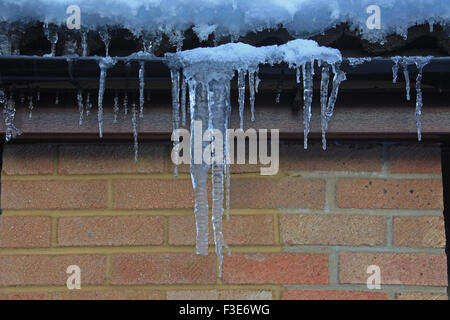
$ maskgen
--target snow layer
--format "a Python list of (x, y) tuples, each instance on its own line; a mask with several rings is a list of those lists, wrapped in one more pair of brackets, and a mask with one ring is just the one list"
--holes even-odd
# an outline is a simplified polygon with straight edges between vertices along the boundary
[[(414, 25), (429, 22), (430, 24), (437, 23), (450, 26), (450, 5), (448, 0), (266, 0), (262, 1), (248, 0), (83, 0), (1, 0), (0, 5), (0, 21), (10, 21), (37, 20), (49, 23), (64, 24), (69, 15), (65, 12), (69, 5), (79, 5), (82, 17), (81, 26), (87, 28), (95, 28), (106, 24), (123, 26), (138, 33), (143, 29), (150, 32), (163, 31), (183, 31), (192, 26), (201, 39), (206, 39), (210, 33), (214, 33), (220, 37), (230, 35), (235, 38), (248, 32), (269, 28), (276, 28), (282, 24), (290, 33), (299, 37), (317, 34), (342, 22), (348, 22), (353, 29), (359, 29), (363, 37), (372, 41), (381, 41), (387, 34), (397, 33), (405, 36), (407, 28)], [(369, 29), (365, 22), (372, 14), (366, 10), (371, 5), (379, 5), (381, 14), (381, 29)]]

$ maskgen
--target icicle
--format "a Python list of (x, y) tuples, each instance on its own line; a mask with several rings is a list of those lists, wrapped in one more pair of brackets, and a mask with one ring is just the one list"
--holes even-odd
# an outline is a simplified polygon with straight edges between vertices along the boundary
[(87, 40), (87, 32), (82, 32), (82, 56), (85, 57), (87, 56), (87, 51), (88, 47)]
[(92, 108), (92, 104), (90, 100), (90, 92), (87, 93), (86, 104), (86, 116), (89, 116), (90, 112), (90, 111)]
[(313, 76), (312, 74), (313, 62), (308, 62), (302, 65), (303, 80), (304, 88), (304, 107), (303, 105), (304, 112), (303, 116), (304, 132), (304, 148), (307, 149), (308, 143), (308, 137), (310, 130), (311, 110), (313, 91)]
[(138, 129), (137, 131), (138, 125), (138, 121), (136, 104), (134, 103), (133, 102), (131, 111), (132, 113), (132, 123), (134, 142), (134, 157), (136, 163), (138, 160)]
[(409, 102), (410, 100), (410, 81), (408, 69), (408, 63), (405, 61), (402, 62), (403, 73), (405, 78), (406, 86), (406, 98)]
[(399, 57), (395, 57), (391, 59), (394, 61), (394, 64), (392, 68), (393, 78), (393, 83), (396, 83), (397, 81), (399, 66)]
[(55, 100), (55, 105), (59, 105), (59, 90), (56, 91)]
[(281, 89), (277, 89), (279, 90), (277, 91), (275, 101), (277, 104), (280, 103)]
[(238, 100), (239, 104), (240, 126), (241, 129), (243, 129), (244, 118), (244, 114), (245, 94), (245, 70), (239, 68), (238, 73), (238, 92), (239, 96)]
[(145, 63), (144, 61), (140, 61), (139, 64), (140, 64), (139, 73), (139, 89), (140, 93), (139, 104), (139, 118), (141, 118), (141, 120), (144, 116), (143, 109), (144, 111), (144, 104), (145, 100), (144, 91), (145, 86), (144, 77), (145, 67)]
[(32, 118), (32, 113), (34, 108), (33, 101), (33, 96), (31, 92), (30, 92), (28, 96), (28, 105), (29, 113), (29, 117), (28, 117), (30, 121)]
[(81, 126), (83, 123), (83, 114), (84, 110), (83, 105), (83, 95), (82, 90), (78, 90), (77, 95), (77, 99), (79, 115), (79, 125)]
[(255, 92), (258, 93), (258, 91), (259, 85), (261, 81), (259, 77), (259, 66), (256, 70), (255, 75)]
[[(219, 260), (219, 277), (222, 277), (223, 252), (223, 248), (228, 248), (224, 240), (222, 229), (222, 224), (224, 197), (224, 161), (223, 157), (224, 143), (222, 140), (216, 141), (217, 137), (213, 137), (212, 142), (212, 220), (216, 253)], [(225, 126), (227, 113), (226, 106), (230, 88), (230, 80), (226, 79), (214, 80), (209, 82), (208, 90), (209, 130), (218, 130), (223, 134), (227, 131)]]
[[(179, 113), (180, 103), (179, 99), (180, 95), (180, 90), (179, 86), (180, 80), (180, 71), (177, 69), (171, 69), (170, 71), (171, 75), (172, 87), (172, 103), (173, 125), (173, 130), (175, 130), (179, 129), (180, 117)], [(177, 177), (178, 175), (178, 167), (176, 163), (174, 166), (174, 176)], [(178, 145), (179, 141), (174, 141), (174, 148)]]
[(40, 102), (41, 96), (40, 90), (38, 89), (36, 96), (36, 101), (39, 102)]
[(128, 113), (128, 99), (127, 92), (125, 92), (123, 102), (124, 114), (127, 115)]
[(327, 113), (328, 92), (329, 82), (329, 75), (330, 69), (328, 63), (323, 62), (322, 66), (321, 81), (320, 93), (321, 113), (322, 140), (322, 144), (323, 150), (326, 150), (327, 145), (326, 140), (326, 134), (328, 127), (328, 121), (330, 120)]
[(57, 27), (49, 27), (48, 24), (44, 24), (44, 34), (45, 34), (47, 39), (51, 44), (51, 51), (50, 56), (55, 56), (56, 52), (56, 44), (58, 41), (58, 34), (56, 28)]
[(184, 79), (184, 75), (181, 84), (181, 106), (182, 118), (181, 122), (183, 127), (187, 126), (186, 125), (186, 87), (187, 83), (185, 77)]
[[(209, 231), (208, 212), (208, 204), (207, 181), (210, 165), (204, 161), (198, 163), (194, 160), (197, 155), (203, 159), (203, 151), (207, 143), (204, 141), (195, 139), (196, 134), (202, 136), (204, 128), (207, 128), (209, 116), (208, 114), (207, 93), (207, 87), (202, 83), (191, 79), (189, 82), (189, 93), (190, 109), (191, 125), (190, 138), (191, 144), (190, 148), (191, 158), (190, 170), (192, 183), (195, 197), (195, 204), (194, 209), (196, 228), (196, 253), (202, 255), (208, 255), (208, 235)], [(194, 125), (196, 120), (202, 124), (202, 128), (198, 128)]]
[(15, 106), (15, 101), (13, 95), (13, 93), (10, 93), (9, 98), (6, 98), (4, 102), (3, 115), (5, 126), (5, 141), (8, 142), (13, 138), (17, 137), (17, 136), (22, 134), (22, 133), (14, 124), (15, 115), (16, 111)]
[(296, 70), (296, 80), (298, 84), (300, 84), (301, 78), (301, 74), (300, 67), (297, 67)]
[(430, 61), (432, 57), (418, 57), (420, 58), (416, 58), (415, 63), (418, 70), (418, 72), (416, 80), (416, 103), (415, 118), (417, 127), (418, 141), (422, 141), (422, 133), (421, 135), (422, 130), (421, 119), (423, 103), (422, 92), (421, 86), (422, 80), (423, 69)]
[(341, 83), (346, 80), (346, 74), (342, 71), (340, 69), (340, 61), (332, 65), (332, 70), (334, 74), (332, 85), (332, 89), (328, 102), (326, 114), (327, 120), (327, 127), (329, 121), (333, 115), (336, 102), (337, 101), (339, 88)]
[(105, 90), (106, 78), (108, 69), (115, 65), (116, 61), (109, 57), (105, 58), (104, 58), (99, 61), (99, 66), (101, 71), (100, 74), (99, 84), (98, 99), (98, 117), (99, 133), (99, 137), (102, 138), (103, 136), (102, 126), (103, 124), (103, 98)]
[(106, 29), (104, 29), (99, 32), (100, 37), (103, 42), (105, 46), (105, 56), (108, 57), (109, 55), (109, 46), (111, 38), (108, 30)]
[(117, 123), (118, 121), (119, 106), (119, 99), (117, 90), (116, 89), (114, 100), (113, 114), (114, 113), (113, 123)]
[(248, 76), (249, 78), (249, 87), (250, 95), (251, 115), (251, 121), (255, 121), (255, 90), (256, 92), (255, 86), (255, 82), (256, 70), (249, 70)]

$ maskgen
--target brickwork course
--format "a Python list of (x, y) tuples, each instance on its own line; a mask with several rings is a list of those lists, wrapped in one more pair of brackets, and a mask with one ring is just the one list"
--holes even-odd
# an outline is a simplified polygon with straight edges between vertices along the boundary
[[(218, 263), (211, 234), (209, 256), (195, 255), (195, 230), (193, 210), (193, 193), (188, 169), (180, 168), (179, 178), (174, 178), (170, 158), (170, 145), (163, 143), (141, 143), (139, 163), (134, 162), (132, 144), (102, 142), (93, 144), (8, 144), (4, 146), (1, 188), (0, 247), (0, 299), (447, 299), (447, 261), (445, 253), (441, 151), (439, 145), (419, 144), (352, 144), (330, 145), (325, 152), (314, 142), (306, 152), (302, 143), (287, 142), (280, 144), (280, 170), (276, 176), (261, 176), (254, 165), (239, 165), (232, 168), (231, 189), (231, 220), (224, 219), (224, 236), (232, 251), (231, 257), (225, 253), (222, 278), (218, 277)], [(81, 290), (68, 290), (66, 267), (77, 264), (81, 270)], [(368, 265), (379, 265), (381, 272), (381, 289), (369, 290), (366, 285)]]

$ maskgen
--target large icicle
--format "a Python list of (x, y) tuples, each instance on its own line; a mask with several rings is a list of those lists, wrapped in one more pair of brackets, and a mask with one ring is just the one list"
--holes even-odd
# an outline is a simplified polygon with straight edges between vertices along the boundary
[(144, 107), (145, 99), (144, 92), (145, 84), (144, 80), (145, 74), (144, 75), (145, 69), (145, 63), (144, 61), (140, 61), (139, 64), (140, 65), (139, 70), (139, 118), (141, 118), (141, 120), (144, 116)]
[(327, 112), (328, 92), (329, 82), (330, 68), (327, 62), (322, 63), (321, 81), (320, 94), (321, 114), (321, 118), (322, 140), (322, 147), (325, 151), (327, 146), (326, 137), (326, 133), (328, 129), (328, 123), (330, 118)]
[(422, 80), (423, 68), (430, 62), (431, 58), (432, 57), (418, 57), (414, 61), (418, 70), (418, 72), (416, 80), (416, 105), (415, 116), (417, 128), (418, 140), (421, 141), (422, 139), (422, 130), (421, 117), (423, 104), (421, 84)]
[(187, 84), (186, 80), (183, 75), (183, 78), (181, 84), (181, 100), (180, 98), (181, 103), (181, 107), (182, 117), (181, 124), (184, 128), (186, 125), (186, 90)]
[(408, 67), (408, 63), (407, 61), (403, 61), (402, 64), (403, 72), (405, 80), (406, 86), (406, 98), (409, 102), (410, 100), (410, 81)]
[[(173, 126), (173, 131), (179, 129), (180, 117), (179, 111), (180, 107), (180, 103), (179, 99), (180, 95), (180, 90), (179, 86), (180, 82), (180, 69), (170, 69), (172, 85), (172, 104)], [(174, 166), (174, 176), (177, 177), (178, 175), (178, 166), (176, 163)], [(174, 148), (178, 146), (179, 141), (174, 141), (173, 144)], [(177, 153), (176, 156), (177, 158)]]
[(98, 117), (99, 133), (99, 137), (102, 138), (103, 136), (102, 125), (103, 127), (103, 98), (105, 90), (107, 71), (110, 68), (115, 65), (116, 61), (109, 57), (105, 57), (107, 58), (103, 58), (99, 61), (100, 73), (99, 85), (98, 98)]
[(245, 94), (245, 77), (246, 71), (242, 69), (238, 70), (238, 97), (240, 121), (240, 128), (243, 129), (244, 118), (244, 114)]

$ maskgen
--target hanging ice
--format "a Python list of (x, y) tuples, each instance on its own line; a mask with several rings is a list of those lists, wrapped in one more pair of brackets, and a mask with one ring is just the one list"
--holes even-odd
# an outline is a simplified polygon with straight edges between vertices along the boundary
[(304, 88), (304, 107), (303, 105), (304, 111), (303, 117), (304, 129), (304, 148), (307, 149), (308, 145), (308, 137), (310, 130), (310, 123), (312, 114), (311, 110), (313, 91), (313, 77), (312, 72), (313, 66), (313, 62), (303, 64), (302, 68)]
[[(230, 96), (230, 82), (235, 73), (238, 72), (239, 113), (241, 117), (240, 125), (243, 126), (243, 108), (245, 96), (245, 74), (249, 73), (249, 83), (250, 99), (253, 114), (255, 96), (259, 83), (259, 79), (257, 75), (259, 65), (266, 63), (270, 64), (286, 62), (292, 67), (300, 67), (304, 65), (305, 97), (306, 102), (305, 109), (309, 120), (313, 85), (312, 81), (314, 61), (320, 59), (336, 67), (337, 79), (343, 81), (343, 77), (338, 64), (342, 59), (338, 50), (320, 47), (314, 41), (296, 40), (281, 46), (255, 47), (241, 43), (232, 43), (212, 48), (199, 48), (171, 54), (166, 54), (167, 62), (171, 70), (173, 115), (174, 129), (179, 128), (180, 92), (180, 81), (188, 81), (189, 90), (191, 125), (190, 168), (195, 197), (195, 210), (197, 235), (196, 246), (198, 254), (207, 254), (208, 244), (208, 209), (207, 180), (210, 164), (212, 168), (212, 220), (216, 250), (219, 260), (219, 271), (221, 271), (223, 248), (227, 248), (222, 233), (222, 218), (224, 211), (224, 201), (228, 215), (229, 207), (229, 154), (227, 130), (231, 111)], [(207, 142), (195, 138), (200, 121), (202, 128), (208, 128), (207, 133), (211, 141), (212, 146), (209, 151)], [(194, 159), (204, 154), (210, 154), (210, 161), (197, 163)], [(332, 95), (330, 106), (334, 106), (335, 99)], [(341, 82), (335, 80), (333, 88)], [(183, 74), (183, 80), (180, 79), (180, 69)], [(333, 92), (337, 95), (337, 87)]]
[[(180, 73), (179, 69), (171, 69), (170, 71), (171, 75), (172, 87), (172, 107), (173, 125), (173, 129), (174, 131), (178, 129), (179, 129), (179, 124), (180, 120), (179, 109), (180, 108), (179, 101), (179, 96), (180, 92), (179, 91)], [(178, 167), (177, 163), (175, 163), (174, 168), (174, 176), (177, 177), (178, 175)], [(179, 141), (174, 141), (174, 148), (178, 146)], [(177, 162), (177, 159), (174, 161)]]
[(48, 24), (44, 24), (44, 33), (51, 44), (51, 52), (49, 55), (47, 54), (46, 56), (55, 56), (56, 52), (56, 44), (58, 41), (58, 34), (56, 28), (56, 26), (49, 26)]
[(116, 90), (114, 98), (114, 103), (113, 112), (114, 114), (113, 123), (117, 123), (118, 119), (117, 119), (119, 111), (119, 99), (117, 90)]
[(103, 42), (105, 46), (105, 56), (108, 57), (109, 55), (109, 46), (111, 38), (109, 32), (110, 31), (106, 28), (102, 29), (99, 32), (100, 37)]
[(90, 93), (88, 90), (86, 101), (86, 116), (89, 116), (90, 112), (90, 111), (92, 108), (92, 104), (90, 100)]
[(144, 79), (145, 63), (144, 61), (140, 61), (139, 64), (140, 65), (139, 72), (139, 117), (142, 119), (144, 115), (143, 111), (144, 109), (145, 98), (144, 93), (145, 84)]
[(32, 114), (34, 107), (33, 100), (33, 96), (31, 92), (30, 92), (28, 96), (28, 102), (29, 116), (29, 120), (33, 119), (32, 118)]
[(10, 93), (8, 98), (5, 97), (3, 98), (4, 102), (3, 113), (3, 117), (5, 125), (5, 141), (8, 142), (13, 138), (17, 137), (17, 136), (22, 134), (22, 133), (14, 124), (15, 115), (16, 111), (15, 107), (14, 92)]
[(393, 71), (393, 80), (395, 84), (397, 76), (398, 70), (400, 64), (402, 66), (405, 79), (406, 91), (406, 97), (409, 102), (410, 98), (410, 83), (408, 67), (410, 65), (415, 65), (418, 71), (416, 82), (416, 100), (415, 117), (417, 128), (418, 140), (421, 141), (422, 137), (421, 131), (422, 131), (421, 117), (423, 104), (421, 84), (422, 80), (422, 73), (424, 67), (430, 62), (433, 57), (431, 56), (419, 56), (401, 57), (397, 56), (392, 58), (394, 65), (392, 69)]
[(88, 50), (87, 43), (87, 32), (82, 32), (82, 56), (85, 57), (87, 56), (87, 48)]
[(100, 74), (99, 84), (98, 97), (98, 117), (99, 133), (99, 137), (102, 138), (103, 136), (102, 126), (103, 124), (103, 98), (105, 90), (107, 71), (110, 68), (115, 65), (116, 61), (110, 57), (106, 57), (99, 60)]
[(77, 95), (77, 100), (79, 115), (79, 125), (81, 126), (83, 122), (83, 115), (84, 111), (83, 104), (83, 95), (82, 90), (78, 90)]
[(123, 104), (124, 112), (125, 116), (126, 115), (128, 114), (128, 96), (126, 91), (124, 94)]
[(136, 163), (138, 160), (138, 120), (136, 104), (134, 103), (133, 102), (131, 111), (132, 113), (132, 119), (131, 117), (132, 123), (133, 132), (134, 142), (134, 158)]

